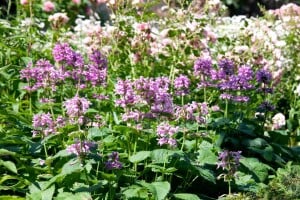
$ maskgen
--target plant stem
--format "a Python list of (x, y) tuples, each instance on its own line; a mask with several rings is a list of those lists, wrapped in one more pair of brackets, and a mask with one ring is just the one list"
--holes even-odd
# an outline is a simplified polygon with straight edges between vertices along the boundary
[(48, 158), (48, 152), (47, 154), (46, 144), (44, 143), (43, 145), (46, 158)]
[(228, 181), (228, 185), (229, 195), (231, 195), (231, 181)]
[(225, 103), (225, 107), (224, 118), (227, 118), (228, 114), (228, 99), (226, 99)]

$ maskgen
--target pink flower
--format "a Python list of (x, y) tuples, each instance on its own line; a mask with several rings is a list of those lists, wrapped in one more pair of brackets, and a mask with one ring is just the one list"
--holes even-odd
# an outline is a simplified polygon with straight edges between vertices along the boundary
[(20, 4), (22, 5), (26, 5), (30, 2), (27, 0), (20, 0)]
[(79, 5), (81, 2), (81, 0), (72, 0), (73, 3), (77, 5)]
[(277, 130), (286, 125), (286, 123), (285, 116), (281, 113), (277, 113), (272, 119), (273, 124), (272, 125), (273, 130)]
[(50, 1), (45, 1), (47, 2), (44, 2), (43, 6), (43, 10), (46, 12), (52, 12), (55, 8), (55, 7), (54, 3)]

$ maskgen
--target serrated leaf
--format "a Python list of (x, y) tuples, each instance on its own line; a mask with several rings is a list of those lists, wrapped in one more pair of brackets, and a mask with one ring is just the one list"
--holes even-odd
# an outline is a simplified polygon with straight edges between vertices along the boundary
[(209, 149), (203, 149), (203, 148), (198, 151), (199, 155), (197, 158), (198, 161), (201, 166), (202, 164), (202, 166), (206, 164), (216, 164), (218, 160), (218, 157)]
[(201, 177), (210, 182), (215, 183), (216, 183), (216, 179), (214, 174), (213, 171), (212, 171), (208, 169), (202, 168), (204, 167), (195, 166), (195, 168), (198, 172)]
[(200, 199), (197, 195), (193, 194), (185, 193), (176, 193), (178, 194), (174, 194), (174, 196), (176, 199), (185, 200), (200, 200)]
[(149, 156), (150, 158), (150, 153), (152, 152), (148, 151), (139, 151), (141, 152), (137, 152), (134, 156), (133, 154), (129, 159), (129, 161), (133, 163), (137, 163), (142, 161), (148, 158)]

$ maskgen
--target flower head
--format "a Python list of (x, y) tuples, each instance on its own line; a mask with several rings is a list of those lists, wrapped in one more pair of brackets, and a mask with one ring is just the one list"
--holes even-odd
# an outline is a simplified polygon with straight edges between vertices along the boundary
[(263, 69), (259, 70), (258, 70), (256, 74), (256, 78), (257, 82), (261, 83), (268, 84), (270, 83), (272, 79), (272, 75), (270, 71)]
[(91, 148), (95, 146), (96, 145), (92, 142), (86, 141), (75, 141), (75, 143), (68, 146), (66, 150), (71, 154), (75, 154), (76, 156), (80, 156), (85, 155), (89, 153)]
[(177, 133), (179, 128), (178, 127), (174, 127), (165, 122), (157, 126), (157, 132), (158, 140), (158, 144), (161, 146), (165, 144), (167, 144), (174, 147), (175, 146), (177, 145), (177, 142), (175, 138), (174, 137), (175, 133)]
[(272, 119), (272, 128), (275, 130), (279, 129), (284, 126), (285, 126), (286, 122), (285, 117), (282, 113), (277, 113)]
[(46, 12), (52, 12), (55, 8), (55, 6), (53, 2), (49, 1), (45, 1), (43, 5), (43, 10)]
[(105, 164), (106, 169), (111, 170), (116, 169), (120, 169), (122, 168), (122, 164), (119, 160), (119, 153), (117, 152), (112, 152), (110, 156), (109, 154), (109, 158), (108, 160)]
[(194, 66), (194, 74), (195, 76), (204, 75), (210, 75), (210, 73), (212, 69), (212, 60), (209, 58), (199, 58), (199, 59), (195, 61)]
[(63, 104), (66, 110), (67, 114), (70, 118), (71, 120), (78, 119), (82, 120), (84, 114), (85, 114), (89, 107), (91, 103), (90, 101), (89, 101), (85, 98), (81, 98), (77, 95), (71, 99), (66, 100)]
[(189, 79), (187, 76), (181, 74), (181, 75), (174, 80), (174, 87), (176, 91), (176, 94), (179, 95), (185, 95), (189, 93), (190, 80)]

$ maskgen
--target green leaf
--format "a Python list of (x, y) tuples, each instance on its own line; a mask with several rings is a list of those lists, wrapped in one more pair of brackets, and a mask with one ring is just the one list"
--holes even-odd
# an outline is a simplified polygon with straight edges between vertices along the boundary
[(127, 199), (136, 198), (147, 199), (148, 197), (148, 192), (146, 188), (135, 185), (130, 186), (129, 188), (125, 189), (126, 190), (122, 192), (125, 196)]
[(42, 192), (42, 200), (52, 200), (52, 198), (54, 194), (55, 189), (55, 185), (52, 185), (51, 187), (47, 189)]
[(0, 165), (4, 166), (5, 168), (12, 172), (16, 174), (18, 173), (17, 170), (17, 169), (14, 163), (10, 161), (6, 161), (0, 160)]
[(200, 200), (200, 199), (197, 195), (193, 194), (185, 193), (176, 193), (178, 194), (174, 194), (174, 196), (176, 199), (187, 200)]
[(215, 183), (216, 183), (216, 179), (214, 174), (213, 171), (212, 171), (208, 169), (202, 168), (204, 167), (195, 166), (195, 168), (198, 172), (201, 177), (210, 182)]
[(139, 151), (141, 152), (137, 152), (134, 156), (133, 154), (129, 159), (129, 161), (133, 163), (137, 163), (142, 161), (148, 158), (149, 156), (150, 158), (150, 153), (152, 152), (148, 151)]
[(267, 141), (261, 138), (257, 138), (253, 139), (247, 139), (243, 140), (243, 144), (248, 147), (251, 147), (262, 148), (268, 144)]
[(59, 193), (57, 197), (53, 199), (58, 200), (88, 200), (92, 199), (91, 195), (89, 193), (85, 192), (81, 192), (73, 194), (71, 193), (65, 192), (61, 192), (63, 193)]
[(198, 155), (197, 159), (201, 166), (205, 165), (206, 164), (211, 164), (213, 165), (217, 163), (218, 159), (217, 154), (216, 156), (214, 152), (212, 152), (213, 145), (206, 141), (204, 141), (200, 144), (199, 148), (199, 152), (198, 150), (199, 156)]
[(0, 200), (25, 200), (25, 198), (17, 196), (12, 196), (8, 195), (6, 196), (0, 196)]
[(32, 63), (32, 58), (30, 57), (21, 57), (21, 60), (26, 64), (24, 65), (29, 65), (27, 64)]
[(152, 187), (153, 185), (156, 191), (156, 198), (154, 199), (159, 200), (164, 200), (168, 194), (170, 190), (170, 186), (169, 182), (155, 182), (151, 183)]
[(148, 189), (152, 194), (155, 200), (162, 200), (166, 197), (170, 190), (170, 185), (169, 183), (165, 181), (166, 182), (158, 182), (148, 183), (144, 181), (140, 181), (139, 184)]
[(93, 127), (89, 129), (88, 132), (87, 139), (91, 140), (98, 139), (96, 138), (101, 139), (105, 136), (110, 132), (110, 129), (106, 128), (102, 128), (100, 129), (97, 127)]
[(252, 125), (245, 123), (241, 123), (238, 129), (240, 132), (247, 134), (251, 136), (252, 136), (256, 135), (254, 133), (255, 127)]
[(70, 161), (65, 164), (64, 165), (62, 168), (61, 175), (65, 175), (74, 173), (75, 172), (79, 172), (83, 169), (80, 162), (76, 157), (75, 159), (71, 159)]
[(5, 149), (0, 149), (0, 156), (14, 156), (17, 154), (15, 152), (9, 151)]
[(249, 174), (251, 174), (255, 180), (260, 182), (264, 182), (268, 176), (268, 170), (272, 169), (272, 168), (265, 164), (261, 162), (259, 162), (259, 160), (255, 158), (244, 158), (240, 160), (240, 163), (247, 169), (246, 173)]
[(152, 151), (150, 155), (151, 157), (152, 162), (155, 163), (168, 163), (168, 159), (172, 151), (165, 149), (156, 149)]

